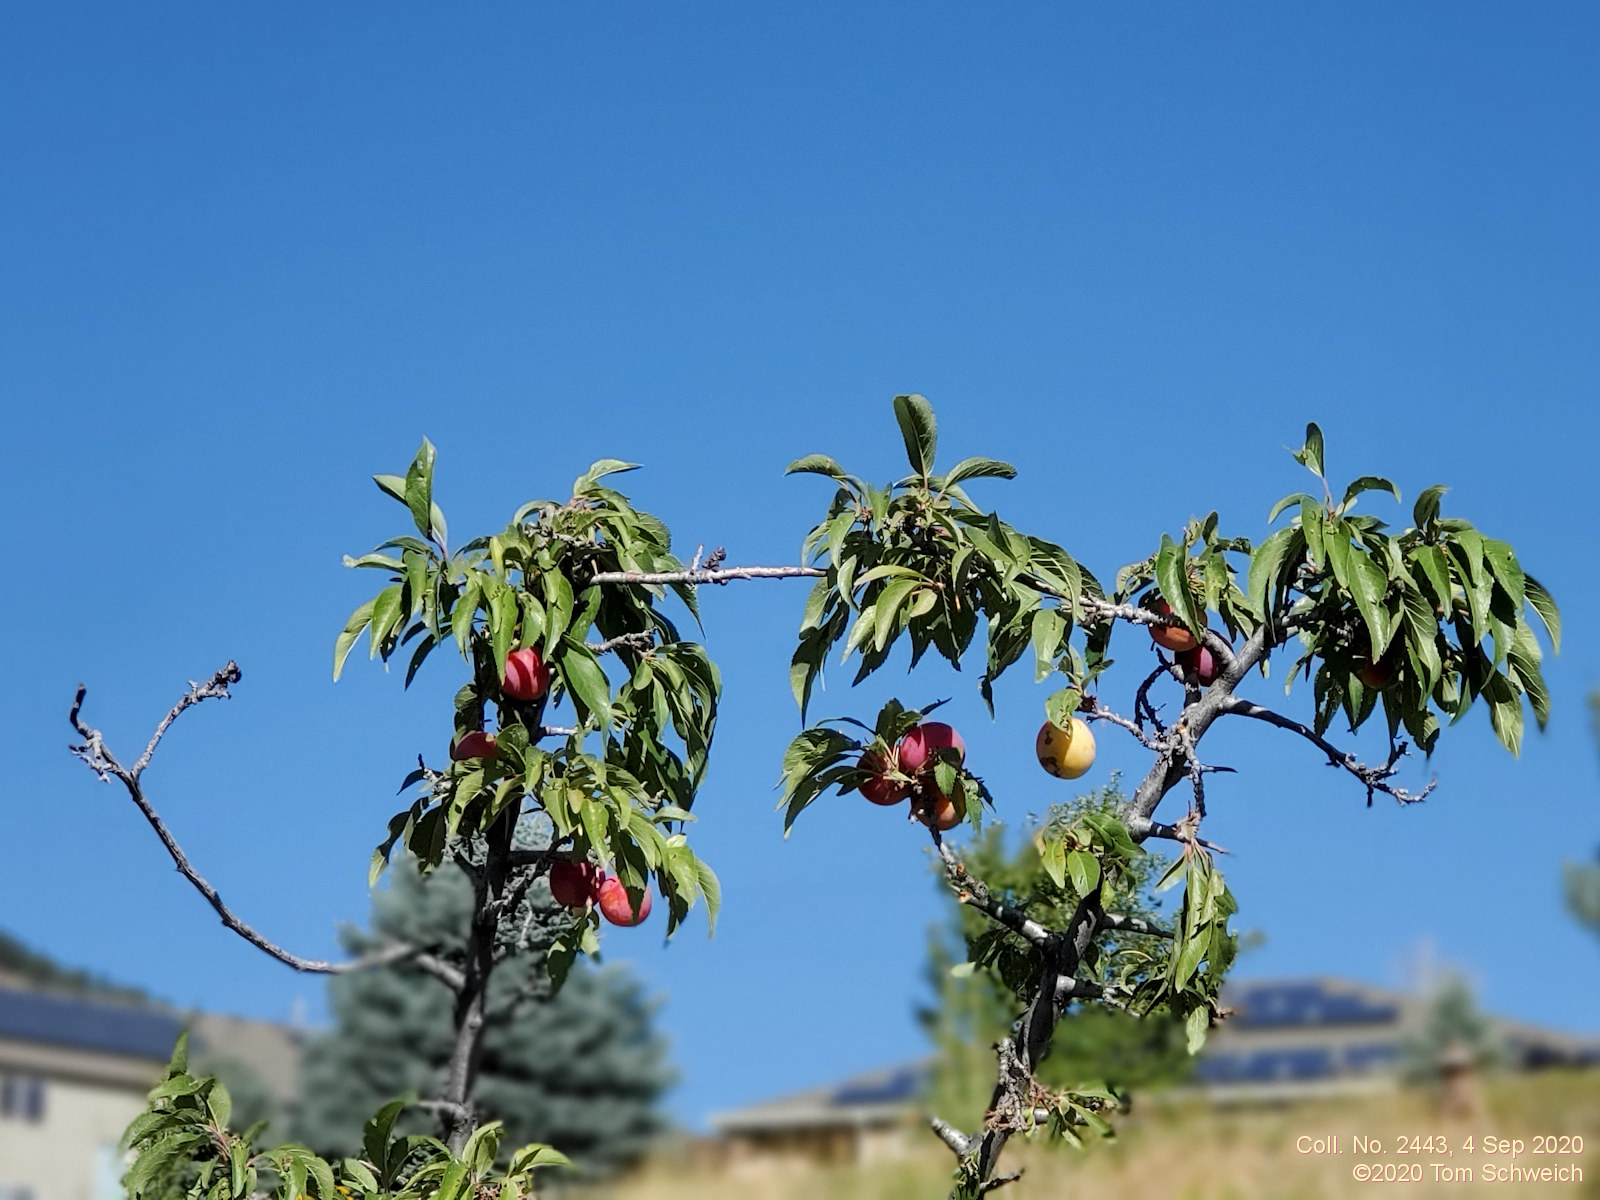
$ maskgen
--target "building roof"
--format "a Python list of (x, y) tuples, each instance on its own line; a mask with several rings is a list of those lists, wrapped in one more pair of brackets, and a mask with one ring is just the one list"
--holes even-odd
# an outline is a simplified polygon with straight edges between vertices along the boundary
[[(1226, 985), (1222, 1004), (1233, 1013), (1208, 1041), (1195, 1067), (1194, 1082), (1216, 1099), (1287, 1098), (1393, 1086), (1406, 1040), (1425, 1006), (1426, 999), (1351, 981), (1325, 977), (1278, 980), (1242, 980)], [(713, 1116), (712, 1123), (722, 1133), (754, 1134), (789, 1129), (880, 1125), (904, 1119), (928, 1075), (928, 1062), (891, 1067)], [(1517, 1065), (1527, 1068), (1600, 1063), (1600, 1040), (1494, 1019), (1493, 1027)]]
[(838, 1083), (788, 1094), (751, 1106), (712, 1116), (712, 1125), (723, 1133), (754, 1132), (776, 1129), (850, 1127), (897, 1121), (925, 1084), (930, 1064), (925, 1061), (884, 1068), (852, 1077)]
[(184, 1027), (184, 1020), (178, 1015), (155, 1008), (113, 1004), (45, 992), (0, 988), (0, 1038), (87, 1050), (164, 1062), (170, 1057), (174, 1043)]

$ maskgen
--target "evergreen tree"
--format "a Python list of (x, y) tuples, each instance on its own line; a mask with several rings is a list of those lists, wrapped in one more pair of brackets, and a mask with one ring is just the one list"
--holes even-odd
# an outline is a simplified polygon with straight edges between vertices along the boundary
[[(652, 1008), (638, 981), (618, 966), (596, 967), (581, 959), (552, 996), (545, 961), (547, 947), (572, 921), (542, 883), (522, 901), (505, 961), (494, 977), (476, 1106), (485, 1118), (505, 1121), (507, 1147), (541, 1141), (564, 1151), (585, 1174), (605, 1174), (638, 1159), (664, 1124), (656, 1102), (671, 1080), (664, 1041), (652, 1030)], [(438, 1095), (453, 1041), (451, 994), (444, 985), (411, 966), (399, 963), (336, 977), (329, 986), (336, 1027), (308, 1044), (297, 1116), (298, 1136), (322, 1154), (344, 1156), (360, 1151), (362, 1125), (381, 1104), (405, 1094)], [(447, 863), (425, 878), (408, 862), (395, 864), (389, 889), (374, 895), (371, 934), (348, 933), (347, 947), (358, 955), (394, 939), (428, 948), (440, 958), (460, 956), (474, 903), (473, 886), (460, 867)], [(425, 1111), (411, 1111), (402, 1122), (409, 1132), (435, 1133), (439, 1124)]]

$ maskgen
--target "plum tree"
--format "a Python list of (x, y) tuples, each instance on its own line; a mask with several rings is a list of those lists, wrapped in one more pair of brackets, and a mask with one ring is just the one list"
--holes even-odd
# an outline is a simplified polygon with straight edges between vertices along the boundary
[[(353, 614), (335, 644), (335, 678), (361, 636), (384, 662), (411, 645), (406, 684), (436, 649), (454, 645), (468, 676), (454, 699), (454, 746), (494, 753), (459, 753), (437, 770), (420, 759), (402, 789), (415, 789), (372, 856), (373, 881), (402, 845), (428, 870), (454, 861), (474, 882), (473, 920), (466, 947), (448, 958), (397, 940), (347, 962), (310, 961), (279, 948), (232, 912), (187, 858), (145, 794), (142, 775), (170, 723), (196, 703), (224, 697), (241, 676), (232, 663), (178, 700), (135, 763), (125, 766), (82, 718), (83, 688), (70, 710), (80, 756), (100, 777), (123, 785), (185, 875), (232, 930), (293, 969), (336, 974), (401, 960), (445, 984), (454, 995), (452, 1049), (443, 1093), (422, 1103), (440, 1119), (440, 1139), (393, 1139), (395, 1105), (374, 1118), (364, 1156), (330, 1165), (300, 1146), (259, 1149), (229, 1128), (226, 1094), (175, 1059), (170, 1079), (131, 1132), (130, 1196), (164, 1198), (203, 1174), (209, 1200), (369, 1197), (456, 1200), (497, 1187), (504, 1200), (531, 1193), (534, 1170), (560, 1157), (533, 1145), (495, 1169), (498, 1133), (473, 1108), (489, 983), (515, 936), (508, 918), (535, 880), (588, 865), (604, 873), (595, 905), (577, 904), (545, 959), (555, 988), (578, 955), (598, 949), (600, 922), (638, 924), (659, 890), (671, 934), (701, 898), (715, 920), (717, 878), (690, 848), (685, 831), (709, 758), (722, 682), (704, 647), (682, 638), (664, 606), (671, 595), (697, 620), (696, 587), (754, 579), (812, 578), (789, 671), (803, 727), (784, 753), (780, 783), (785, 830), (827, 790), (912, 801), (955, 896), (993, 927), (973, 968), (995, 973), (1020, 1013), (1000, 1047), (993, 1095), (980, 1127), (964, 1131), (935, 1116), (930, 1127), (957, 1157), (952, 1196), (968, 1200), (1006, 1183), (999, 1158), (1012, 1136), (1042, 1134), (1072, 1141), (1105, 1128), (1116, 1098), (1091, 1088), (1046, 1086), (1037, 1075), (1063, 1011), (1090, 1004), (1179, 1023), (1193, 1052), (1204, 1042), (1236, 944), (1228, 921), (1237, 906), (1200, 831), (1207, 809), (1204, 735), (1224, 718), (1243, 718), (1302, 737), (1365, 790), (1410, 805), (1429, 795), (1395, 782), (1411, 741), (1430, 754), (1443, 729), (1481, 701), (1502, 744), (1519, 751), (1526, 704), (1542, 726), (1549, 711), (1534, 620), (1559, 647), (1558, 609), (1508, 545), (1441, 511), (1442, 485), (1423, 490), (1403, 531), (1355, 509), (1363, 494), (1400, 491), (1379, 476), (1360, 476), (1334, 501), (1315, 424), (1296, 455), (1319, 485), (1275, 505), (1261, 541), (1221, 535), (1217, 513), (1190, 521), (1105, 585), (1060, 545), (1020, 531), (970, 500), (964, 485), (1016, 474), (1006, 462), (970, 457), (936, 473), (937, 423), (920, 395), (893, 400), (911, 473), (879, 488), (815, 453), (788, 468), (831, 480), (834, 495), (793, 565), (722, 567), (722, 554), (680, 562), (664, 525), (604, 481), (633, 465), (602, 459), (574, 483), (569, 500), (524, 503), (502, 531), (452, 548), (433, 490), (434, 447), (426, 441), (405, 475), (374, 477), (416, 526), (348, 565), (383, 572), (388, 582)], [(813, 687), (835, 647), (864, 681), (906, 643), (915, 669), (930, 649), (959, 668), (983, 632), (979, 693), (994, 714), (994, 681), (1031, 651), (1036, 681), (1058, 681), (1043, 703), (1048, 724), (1065, 732), (1102, 722), (1128, 733), (1152, 758), (1148, 771), (1116, 810), (1087, 809), (1043, 827), (1035, 840), (1045, 883), (1023, 894), (986, 882), (943, 837), (963, 818), (977, 829), (998, 806), (949, 725), (926, 719), (939, 705), (887, 701), (870, 723), (848, 716), (806, 725)], [(1115, 907), (1152, 837), (1182, 847), (1162, 883), (1184, 889), (1167, 925)], [(1103, 696), (1114, 633), (1132, 625), (1155, 660), (1123, 716)], [(1250, 676), (1292, 652), (1286, 676), (1312, 679), (1309, 723), (1240, 694)], [(1336, 716), (1359, 730), (1381, 707), (1390, 745), (1383, 763), (1365, 764), (1327, 738)], [(1188, 811), (1173, 821), (1156, 819), (1164, 798), (1187, 783)], [(1375, 660), (1390, 664), (1383, 688), (1361, 677)], [(1164, 720), (1155, 687), (1169, 688), (1179, 713)], [(518, 838), (531, 822), (539, 850)]]
[[(1100, 1004), (1141, 1016), (1169, 1014), (1182, 1024), (1193, 1053), (1219, 1015), (1216, 998), (1237, 946), (1228, 921), (1237, 906), (1201, 833), (1210, 765), (1200, 757), (1200, 741), (1223, 718), (1244, 717), (1301, 736), (1365, 790), (1411, 805), (1433, 790), (1408, 791), (1395, 781), (1410, 740), (1431, 754), (1443, 729), (1481, 700), (1497, 737), (1514, 755), (1521, 748), (1525, 702), (1542, 727), (1549, 711), (1534, 620), (1559, 647), (1559, 614), (1548, 592), (1522, 568), (1510, 546), (1441, 511), (1442, 485), (1423, 489), (1402, 531), (1355, 509), (1367, 492), (1401, 493), (1383, 477), (1360, 476), (1336, 500), (1325, 475), (1324, 438), (1313, 423), (1296, 457), (1316, 478), (1319, 494), (1297, 492), (1271, 509), (1269, 527), (1287, 514), (1290, 522), (1257, 541), (1221, 535), (1217, 513), (1187, 523), (1178, 537), (1163, 534), (1154, 553), (1119, 570), (1110, 589), (1059, 545), (1020, 531), (973, 503), (963, 488), (971, 480), (1015, 475), (1003, 461), (972, 457), (936, 472), (937, 423), (925, 399), (907, 394), (894, 401), (911, 473), (882, 488), (866, 483), (823, 454), (802, 457), (789, 470), (825, 476), (835, 487), (829, 509), (804, 542), (803, 558), (822, 572), (807, 602), (790, 674), (803, 720), (827, 654), (842, 642), (844, 659), (860, 654), (855, 683), (877, 671), (904, 638), (914, 667), (930, 648), (959, 667), (983, 626), (986, 634), (980, 693), (993, 711), (993, 682), (1031, 650), (1037, 679), (1062, 681), (1044, 702), (1049, 726), (1104, 722), (1124, 730), (1153, 756), (1149, 770), (1114, 814), (1096, 810), (1045, 828), (1036, 842), (1048, 885), (1024, 894), (989, 885), (932, 829), (951, 890), (994, 927), (976, 967), (997, 972), (1021, 1013), (999, 1048), (996, 1081), (980, 1128), (964, 1131), (934, 1116), (930, 1125), (958, 1159), (952, 1196), (977, 1198), (1012, 1178), (997, 1172), (1008, 1139), (1041, 1132), (1073, 1141), (1104, 1128), (1115, 1099), (1101, 1091), (1043, 1086), (1037, 1074), (1065, 1008)], [(788, 747), (782, 778), (789, 825), (827, 789), (858, 787), (860, 740), (841, 726), (852, 725), (881, 739), (911, 711), (891, 700), (872, 726), (835, 719), (804, 729)], [(1183, 848), (1162, 883), (1185, 888), (1175, 916), (1166, 926), (1110, 907), (1150, 838), (1173, 840)], [(1142, 625), (1154, 643), (1155, 665), (1134, 690), (1131, 717), (1113, 710), (1100, 693), (1116, 629)], [(1299, 643), (1286, 677), (1311, 677), (1313, 710), (1309, 724), (1239, 694), (1248, 678)], [(978, 829), (993, 797), (966, 765), (946, 760), (913, 785), (913, 804), (932, 794), (969, 796), (968, 818)], [(1355, 732), (1381, 707), (1391, 749), (1382, 764), (1368, 765), (1327, 739), (1337, 715)], [(1165, 796), (1187, 782), (1188, 812), (1170, 823), (1155, 817)], [(1164, 721), (1151, 690), (1175, 684), (1181, 711)], [(1361, 676), (1379, 658), (1389, 667), (1381, 688)]]

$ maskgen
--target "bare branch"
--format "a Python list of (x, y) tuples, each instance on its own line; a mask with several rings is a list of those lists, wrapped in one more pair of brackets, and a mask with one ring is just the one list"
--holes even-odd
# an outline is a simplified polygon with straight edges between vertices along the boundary
[(587, 648), (598, 656), (622, 648), (633, 649), (644, 653), (654, 648), (655, 636), (650, 630), (623, 634), (602, 641), (587, 643)]
[(465, 985), (464, 975), (461, 971), (431, 954), (408, 949), (409, 953), (397, 957), (396, 962), (409, 961), (424, 973), (444, 984), (453, 991), (459, 993)]
[(965, 1157), (973, 1148), (973, 1139), (939, 1117), (931, 1114), (925, 1119), (934, 1132), (951, 1150), (958, 1158)]
[(1158, 667), (1145, 679), (1136, 692), (1135, 701), (1135, 713), (1142, 730), (1143, 724), (1147, 719), (1158, 735), (1165, 732), (1165, 726), (1158, 716), (1155, 708), (1149, 700), (1149, 690), (1157, 680), (1170, 673), (1171, 665), (1163, 657)]
[(978, 1193), (980, 1197), (1009, 1184), (1022, 1179), (1023, 1171), (1019, 1170), (1009, 1175), (995, 1177), (986, 1181), (979, 1185)]
[(775, 567), (763, 566), (688, 570), (673, 572), (648, 572), (626, 571), (600, 572), (591, 577), (590, 582), (598, 584), (627, 584), (650, 585), (685, 584), (697, 586), (705, 584), (722, 584), (734, 580), (820, 577), (826, 574), (823, 569), (799, 565)]
[(1162, 748), (1161, 743), (1144, 732), (1140, 725), (1108, 709), (1094, 695), (1084, 695), (1079, 712), (1083, 720), (1087, 722), (1102, 721), (1110, 723), (1126, 730), (1148, 749), (1157, 750)]
[(191, 680), (189, 690), (163, 718), (156, 728), (142, 755), (130, 771), (136, 780), (148, 765), (161, 740), (168, 729), (182, 712), (206, 699), (214, 698), (229, 699), (228, 686), (241, 680), (241, 671), (235, 662), (231, 660), (204, 685)]
[(1129, 832), (1137, 841), (1152, 837), (1160, 839), (1187, 843), (1192, 842), (1216, 853), (1231, 854), (1231, 851), (1215, 843), (1193, 836), (1177, 826), (1162, 823), (1135, 817), (1128, 824)]
[[(196, 870), (143, 791), (140, 777), (166, 732), (182, 712), (208, 698), (229, 698), (228, 686), (241, 678), (239, 667), (231, 661), (204, 684), (191, 682), (190, 690), (169, 710), (157, 727), (140, 759), (130, 768), (124, 766), (106, 746), (101, 731), (85, 724), (80, 716), (87, 686), (80, 684), (68, 717), (83, 742), (69, 748), (103, 780), (118, 780), (162, 842), (178, 870), (204, 898), (221, 919), (223, 925), (275, 959), (300, 972), (318, 974), (340, 974), (410, 959), (427, 971), (420, 959), (431, 958), (415, 948), (395, 942), (360, 958), (340, 963), (304, 958), (281, 948), (238, 917), (224, 902), (215, 888)], [(433, 960), (444, 973), (454, 969)]]
[(538, 732), (539, 737), (569, 737), (578, 732), (575, 727), (541, 726)]
[[(1139, 625), (1187, 630), (1187, 626), (1174, 615), (1164, 615), (1130, 604), (1119, 604), (1101, 597), (1085, 594), (1078, 600), (1087, 617), (1103, 621), (1120, 620)], [(1216, 631), (1206, 628), (1198, 635), (1200, 640), (1224, 666), (1231, 665), (1236, 655), (1234, 647)]]
[(1421, 791), (1415, 793), (1387, 782), (1397, 773), (1397, 761), (1409, 752), (1405, 742), (1396, 743), (1386, 764), (1379, 766), (1362, 763), (1352, 754), (1341, 750), (1310, 727), (1258, 704), (1233, 696), (1223, 710), (1228, 713), (1250, 717), (1297, 734), (1314, 744), (1327, 755), (1329, 765), (1346, 770), (1362, 782), (1367, 792), (1367, 805), (1371, 805), (1374, 793), (1379, 792), (1389, 795), (1401, 804), (1417, 803), (1425, 799), (1437, 785), (1437, 779), (1431, 780)]
[(1020, 911), (993, 898), (985, 884), (967, 871), (966, 867), (934, 831), (934, 839), (945, 868), (947, 878), (959, 902), (975, 908), (994, 921), (1036, 945), (1042, 946), (1050, 942), (1053, 935), (1045, 928)]
[(1141, 918), (1129, 915), (1116, 913), (1104, 913), (1100, 920), (1102, 928), (1149, 935), (1169, 939), (1174, 936), (1172, 931), (1153, 924)]

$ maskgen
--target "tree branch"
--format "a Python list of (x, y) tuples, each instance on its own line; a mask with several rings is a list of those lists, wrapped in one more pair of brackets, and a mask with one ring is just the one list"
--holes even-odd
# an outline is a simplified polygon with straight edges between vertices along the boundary
[(950, 1149), (958, 1157), (965, 1157), (973, 1149), (973, 1139), (939, 1117), (931, 1114), (925, 1119), (934, 1132)]
[(1397, 772), (1396, 763), (1409, 752), (1405, 742), (1396, 743), (1386, 764), (1379, 766), (1362, 763), (1352, 754), (1341, 750), (1310, 727), (1258, 704), (1231, 696), (1224, 712), (1249, 717), (1297, 734), (1315, 745), (1327, 755), (1329, 765), (1344, 769), (1360, 780), (1366, 788), (1368, 807), (1372, 802), (1374, 792), (1380, 792), (1392, 796), (1400, 805), (1421, 802), (1431, 793), (1438, 782), (1432, 779), (1420, 792), (1415, 793), (1388, 783)]
[(68, 718), (83, 742), (68, 748), (106, 783), (113, 779), (119, 781), (164, 845), (179, 872), (205, 898), (225, 926), (273, 958), (298, 971), (316, 974), (340, 974), (410, 959), (439, 978), (455, 969), (410, 946), (395, 942), (354, 960), (340, 963), (304, 958), (281, 948), (239, 918), (222, 899), (217, 891), (194, 867), (143, 791), (141, 778), (166, 732), (183, 712), (206, 699), (230, 699), (228, 687), (242, 677), (237, 664), (230, 661), (205, 684), (191, 681), (189, 691), (163, 716), (140, 758), (131, 768), (123, 765), (105, 744), (102, 732), (84, 723), (81, 714), (87, 685), (79, 684)]
[(598, 572), (589, 581), (596, 584), (627, 584), (650, 585), (685, 584), (697, 586), (705, 584), (722, 584), (734, 580), (821, 577), (827, 573), (823, 569), (809, 566), (745, 567), (706, 569), (692, 569), (674, 572), (649, 572), (627, 571)]
[(1053, 938), (1051, 932), (1019, 910), (994, 899), (983, 882), (970, 874), (962, 862), (934, 831), (934, 839), (945, 868), (947, 878), (960, 903), (973, 907), (994, 921), (1036, 945), (1043, 946)]
[(587, 647), (597, 656), (610, 652), (619, 648), (628, 648), (643, 652), (653, 649), (655, 644), (655, 637), (652, 631), (639, 631), (641, 632), (626, 633), (598, 642), (587, 643)]
[(1103, 721), (1110, 723), (1126, 730), (1148, 749), (1157, 750), (1162, 748), (1161, 744), (1145, 732), (1139, 724), (1116, 713), (1107, 708), (1093, 695), (1085, 695), (1082, 699), (1079, 712), (1085, 722)]
[(1104, 913), (1099, 921), (1103, 929), (1118, 930), (1170, 939), (1174, 936), (1172, 931), (1153, 924), (1139, 917), (1116, 913)]

